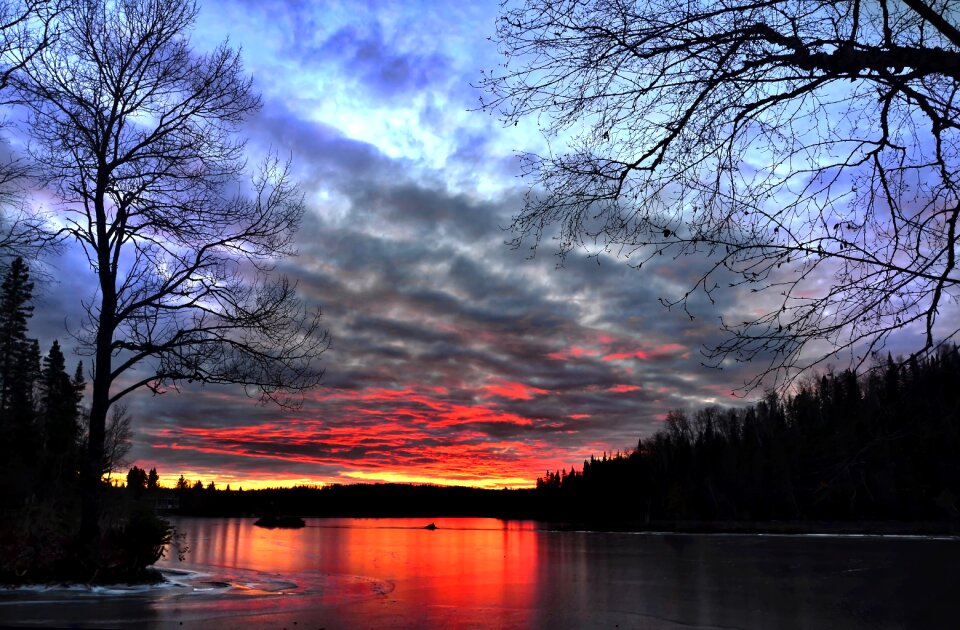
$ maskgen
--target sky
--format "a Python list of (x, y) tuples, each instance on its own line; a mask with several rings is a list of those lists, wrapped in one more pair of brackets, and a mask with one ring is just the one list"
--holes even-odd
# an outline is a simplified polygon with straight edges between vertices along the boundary
[[(615, 258), (571, 253), (560, 270), (548, 244), (536, 254), (507, 246), (509, 219), (521, 208), (527, 184), (520, 176), (516, 152), (545, 149), (534, 119), (505, 129), (495, 117), (478, 110), (480, 73), (502, 62), (490, 41), (499, 2), (339, 2), (222, 0), (205, 2), (192, 37), (194, 48), (207, 51), (226, 38), (240, 48), (264, 106), (244, 127), (252, 160), (272, 149), (292, 157), (294, 172), (306, 195), (307, 212), (297, 239), (298, 255), (279, 264), (309, 304), (320, 306), (334, 345), (320, 359), (326, 371), (323, 385), (309, 393), (298, 411), (259, 405), (237, 388), (207, 386), (154, 396), (145, 390), (127, 399), (135, 432), (131, 463), (157, 468), (165, 485), (179, 477), (235, 487), (393, 481), (504, 487), (531, 486), (544, 471), (578, 466), (591, 455), (627, 450), (656, 430), (669, 410), (744, 402), (730, 393), (749, 377), (750, 366), (732, 365), (721, 371), (701, 366), (700, 348), (720, 340), (720, 315), (733, 316), (750, 306), (736, 291), (720, 295), (713, 306), (696, 297), (691, 307), (696, 319), (663, 308), (656, 298), (682, 296), (698, 269), (694, 260), (668, 260), (639, 272)], [(55, 280), (41, 288), (31, 333), (47, 343), (57, 336), (69, 350), (68, 330), (79, 325), (78, 301), (90, 293), (94, 276), (73, 270), (85, 266), (76, 251), (48, 262)]]

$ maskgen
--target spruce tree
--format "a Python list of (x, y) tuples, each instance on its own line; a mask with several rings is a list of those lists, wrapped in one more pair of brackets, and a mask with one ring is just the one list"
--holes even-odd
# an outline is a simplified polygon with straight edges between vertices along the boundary
[(51, 468), (62, 470), (65, 465), (73, 465), (76, 452), (76, 444), (79, 432), (78, 419), (78, 408), (81, 392), (66, 371), (65, 359), (58, 341), (54, 340), (48, 354), (43, 360), (43, 367), (39, 384), (39, 417), (43, 435), (45, 456), (51, 460)]
[(29, 269), (23, 259), (18, 257), (10, 265), (0, 285), (0, 424), (13, 428), (9, 425), (25, 425), (29, 423), (32, 410), (33, 381), (29, 379), (34, 375), (34, 342), (27, 338), (27, 323), (33, 312), (31, 302), (34, 284), (29, 277)]
[(0, 283), (0, 503), (5, 507), (16, 507), (32, 495), (36, 487), (40, 445), (34, 421), (33, 396), (39, 360), (39, 348), (36, 341), (27, 338), (27, 323), (33, 311), (31, 303), (33, 288), (27, 264), (20, 258), (15, 258), (7, 268)]
[(146, 486), (147, 490), (155, 490), (159, 488), (159, 476), (157, 471), (155, 467), (150, 469), (146, 479)]

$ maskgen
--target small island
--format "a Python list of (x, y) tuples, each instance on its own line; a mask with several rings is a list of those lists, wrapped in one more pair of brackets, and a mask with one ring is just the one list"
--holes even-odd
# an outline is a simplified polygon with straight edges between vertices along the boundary
[(305, 527), (305, 523), (302, 518), (295, 516), (263, 516), (254, 523), (256, 526), (271, 529), (277, 528), (290, 529), (297, 529)]

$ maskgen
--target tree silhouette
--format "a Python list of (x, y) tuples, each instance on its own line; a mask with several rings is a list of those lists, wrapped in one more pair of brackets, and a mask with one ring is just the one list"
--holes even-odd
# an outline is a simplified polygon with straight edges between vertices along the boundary
[[(41, 364), (38, 342), (27, 337), (27, 323), (32, 312), (30, 272), (26, 264), (19, 257), (11, 263), (0, 286), (0, 303), (4, 308), (0, 323), (0, 338), (4, 342), (3, 383), (6, 404), (0, 420), (0, 504), (3, 514), (0, 525), (0, 582), (9, 583), (104, 579), (111, 582), (144, 579), (143, 571), (170, 540), (170, 525), (152, 515), (148, 505), (126, 499), (113, 504), (107, 532), (97, 545), (103, 554), (102, 562), (91, 565), (89, 554), (77, 541), (80, 508), (77, 500), (81, 443), (85, 441), (79, 433), (81, 415), (80, 401), (85, 384), (80, 364), (72, 378), (68, 375), (60, 345), (55, 340)], [(127, 478), (133, 491), (142, 485), (140, 478), (156, 485), (158, 473), (133, 469)]]
[(32, 376), (36, 370), (36, 363), (39, 359), (35, 340), (27, 339), (27, 323), (33, 312), (31, 301), (34, 286), (29, 276), (29, 270), (22, 258), (18, 257), (12, 263), (4, 276), (0, 291), (0, 423), (29, 423), (32, 413)]
[(159, 488), (159, 476), (156, 468), (151, 468), (147, 476), (146, 482), (146, 486), (147, 490), (155, 490)]
[(146, 471), (136, 466), (130, 468), (127, 474), (126, 481), (126, 488), (128, 491), (138, 495), (148, 488), (148, 477)]
[(12, 261), (0, 285), (0, 456), (4, 506), (16, 508), (25, 499), (64, 492), (75, 493), (74, 483), (78, 459), (78, 421), (82, 382), (76, 382), (67, 375), (63, 355), (57, 342), (53, 343), (41, 366), (39, 345), (36, 340), (27, 337), (29, 319), (33, 312), (31, 271), (19, 256)]
[(751, 386), (768, 377), (789, 379), (843, 351), (858, 368), (897, 330), (909, 326), (924, 334), (916, 352), (925, 353), (956, 334), (956, 322), (940, 321), (949, 302), (957, 296), (957, 220), (960, 213), (960, 107), (960, 24), (955, 3), (774, 0), (770, 2), (585, 1), (529, 0), (517, 8), (505, 7), (494, 37), (507, 59), (503, 69), (484, 75), (482, 85), (491, 93), (483, 107), (501, 112), (507, 125), (535, 117), (551, 143), (569, 147), (553, 155), (523, 155), (525, 173), (534, 179), (524, 208), (513, 221), (517, 245), (556, 234), (561, 257), (577, 246), (597, 244), (608, 252), (628, 258), (636, 268), (662, 255), (706, 258), (704, 274), (683, 294), (660, 299), (669, 306), (683, 306), (699, 290), (712, 297), (723, 286), (743, 286), (757, 292), (762, 311), (722, 325), (730, 336), (705, 352), (717, 365), (728, 357), (762, 360)]
[(47, 427), (46, 434), (52, 445), (54, 450), (62, 450), (68, 442), (76, 441), (78, 428), (76, 424), (78, 409), (82, 396), (82, 372), (81, 381), (77, 382), (67, 374), (64, 356), (57, 340), (55, 340), (43, 362), (39, 384), (39, 404), (40, 414)]
[(33, 286), (27, 265), (18, 256), (9, 266), (0, 285), (0, 500), (6, 508), (16, 506), (32, 493), (40, 444), (34, 424), (35, 416), (32, 403), (34, 383), (32, 377), (38, 360), (36, 342), (27, 337), (27, 323), (33, 311), (31, 302)]
[(109, 408), (124, 396), (144, 386), (157, 393), (184, 382), (241, 384), (264, 400), (296, 405), (298, 393), (317, 384), (322, 374), (315, 362), (329, 342), (319, 323), (320, 314), (303, 306), (292, 284), (271, 274), (276, 258), (292, 253), (292, 239), (303, 212), (302, 198), (283, 163), (271, 158), (254, 174), (248, 196), (239, 178), (244, 170), (244, 143), (235, 139), (234, 131), (260, 104), (243, 73), (239, 53), (223, 44), (207, 55), (191, 51), (187, 35), (198, 11), (194, 3), (175, 0), (133, 0), (120, 3), (89, 1), (71, 4), (54, 20), (58, 37), (14, 74), (14, 84), (30, 113), (31, 154), (40, 173), (59, 196), (63, 230), (84, 250), (97, 282), (97, 295), (85, 305), (87, 321), (78, 335), (80, 346), (94, 358), (82, 534), (89, 541), (98, 532), (98, 488), (104, 450), (105, 426)]
[(38, 427), (43, 439), (43, 451), (45, 467), (51, 475), (53, 483), (59, 481), (64, 475), (73, 473), (77, 463), (77, 444), (79, 437), (79, 417), (84, 385), (80, 365), (77, 369), (81, 380), (72, 379), (66, 372), (65, 359), (58, 343), (55, 339), (44, 361), (37, 384), (38, 393), (37, 408)]
[(703, 408), (691, 415), (679, 410), (670, 411), (660, 432), (641, 440), (631, 454), (585, 461), (581, 474), (548, 474), (536, 482), (548, 517), (584, 521), (772, 521), (939, 521), (955, 529), (960, 523), (960, 459), (960, 393), (955, 386), (960, 374), (960, 350), (948, 344), (929, 357), (901, 362), (888, 358), (860, 377), (851, 369), (806, 378), (790, 396), (769, 395), (752, 406), (737, 409)]

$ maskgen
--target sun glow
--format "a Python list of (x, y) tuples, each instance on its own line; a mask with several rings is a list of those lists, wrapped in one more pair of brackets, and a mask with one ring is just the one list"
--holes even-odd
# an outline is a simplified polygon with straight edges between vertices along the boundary
[(476, 479), (438, 477), (399, 472), (376, 472), (353, 471), (344, 473), (344, 476), (356, 481), (366, 483), (399, 483), (422, 484), (453, 486), (466, 486), (490, 489), (511, 488), (529, 488), (535, 486), (534, 480), (516, 477)]
[[(535, 479), (516, 477), (492, 477), (480, 479), (452, 476), (421, 474), (399, 471), (348, 471), (335, 478), (273, 476), (258, 477), (254, 476), (229, 475), (207, 471), (184, 470), (160, 475), (160, 487), (175, 488), (181, 475), (191, 488), (199, 480), (205, 489), (212, 481), (216, 489), (223, 490), (228, 487), (232, 490), (254, 490), (306, 486), (318, 488), (333, 484), (370, 483), (400, 483), (451, 486), (464, 486), (491, 489), (511, 488), (516, 489), (535, 487)], [(123, 475), (115, 473), (111, 479), (115, 482), (123, 483)]]

